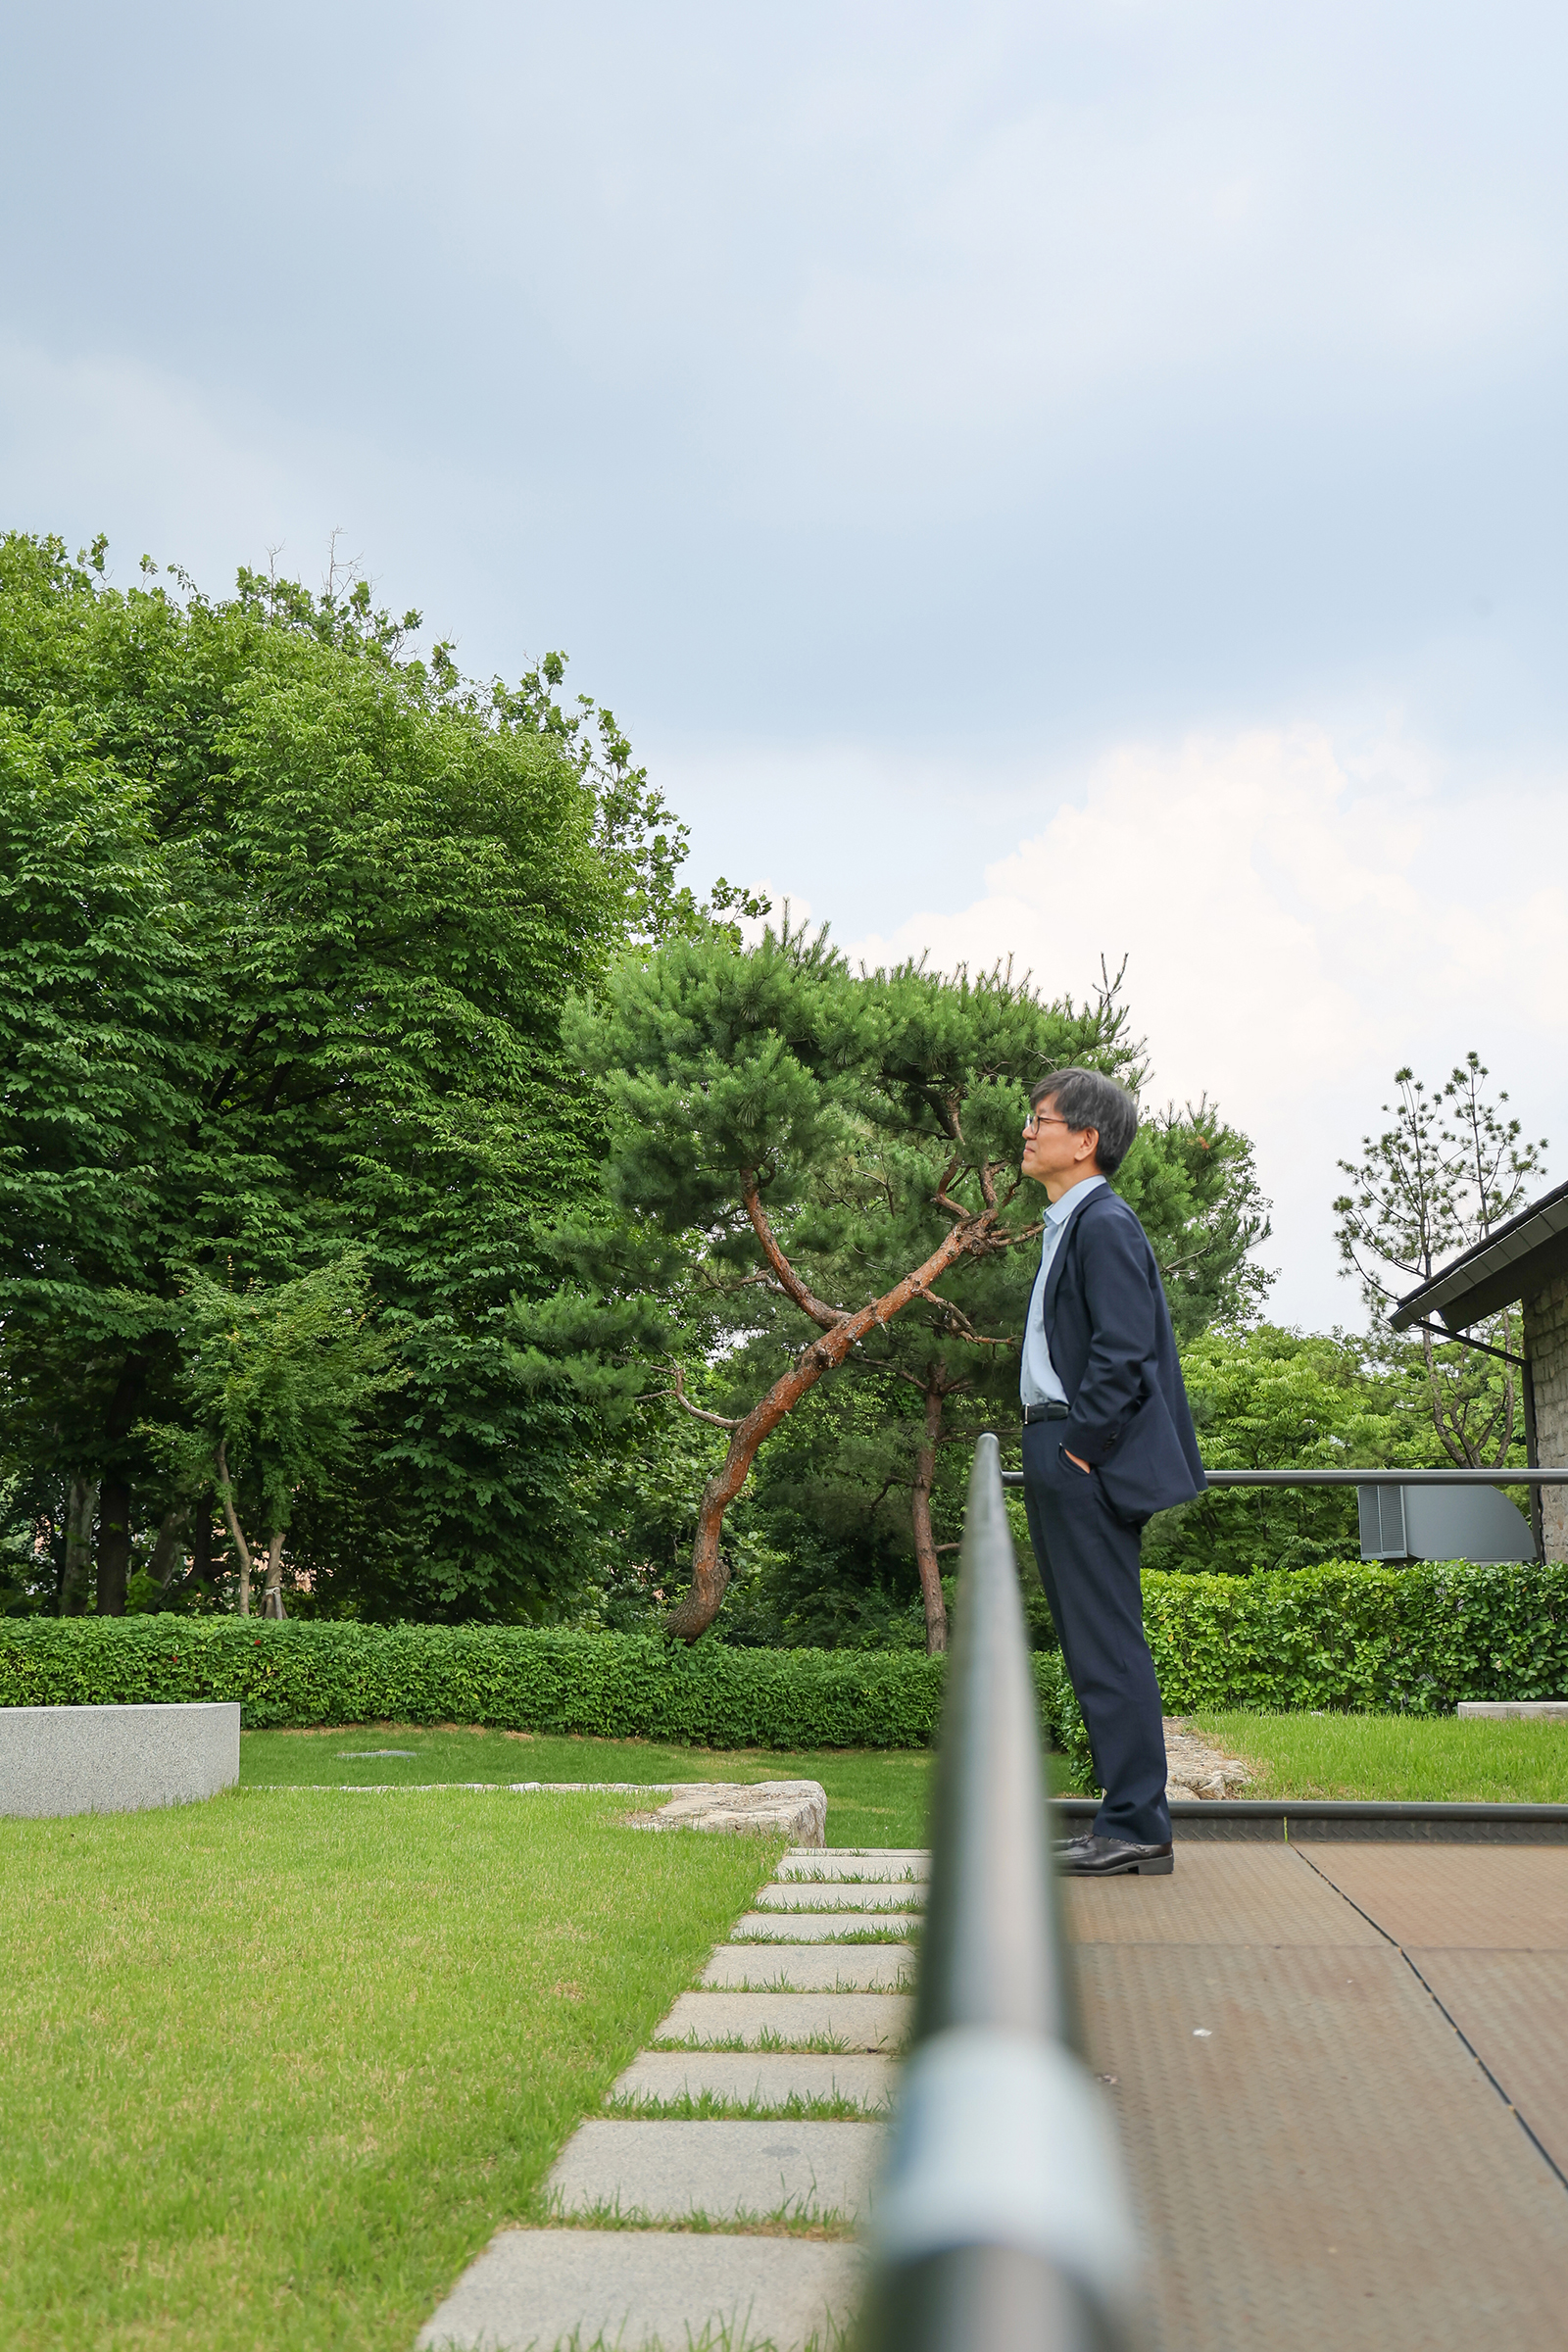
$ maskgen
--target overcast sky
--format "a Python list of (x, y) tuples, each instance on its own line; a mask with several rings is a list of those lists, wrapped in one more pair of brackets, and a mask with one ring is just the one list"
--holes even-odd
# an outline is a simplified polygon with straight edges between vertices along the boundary
[(110, 6), (7, 10), (6, 258), (0, 295), (0, 517), (82, 543), (103, 528), (122, 581), (144, 550), (220, 589), (245, 561), (319, 578), (333, 526), (389, 604), (416, 604), (482, 675), (564, 648), (574, 686), (610, 704), (693, 831), (693, 868), (788, 892), (858, 954), (1014, 962), (1077, 994), (1123, 953), (1159, 1097), (1207, 1094), (1254, 1136), (1275, 1213), (1276, 1314), (1313, 1326), (1360, 1316), (1331, 1242), (1335, 1175), (1406, 1059), (1439, 1076), (1475, 1045), (1536, 1132), (1568, 1141), (1568, 698), (1564, 509), (1568, 19), (1547, 5), (1036, 0), (1026, 6), (398, 5)]

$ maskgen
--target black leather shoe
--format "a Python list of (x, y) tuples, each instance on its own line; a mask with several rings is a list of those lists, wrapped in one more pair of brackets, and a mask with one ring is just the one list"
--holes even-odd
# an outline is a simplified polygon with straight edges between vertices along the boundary
[(1115, 1875), (1168, 1875), (1174, 1872), (1174, 1857), (1171, 1843), (1144, 1844), (1085, 1833), (1057, 1847), (1057, 1866), (1064, 1875), (1101, 1877)]

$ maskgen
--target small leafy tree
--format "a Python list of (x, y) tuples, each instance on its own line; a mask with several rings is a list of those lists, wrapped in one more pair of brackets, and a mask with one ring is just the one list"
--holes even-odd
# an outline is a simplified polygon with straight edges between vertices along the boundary
[(189, 1427), (164, 1433), (191, 1492), (213, 1485), (228, 1528), (238, 1562), (238, 1614), (248, 1616), (255, 1559), (265, 1552), (264, 1616), (282, 1617), (281, 1567), (284, 1543), (299, 1496), (327, 1489), (356, 1453), (361, 1416), (376, 1396), (402, 1384), (407, 1375), (391, 1361), (391, 1345), (368, 1319), (369, 1279), (363, 1251), (347, 1250), (332, 1262), (293, 1281), (233, 1291), (197, 1272), (184, 1293), (186, 1355), (179, 1383)]
[[(1499, 1090), (1494, 1102), (1486, 1091), (1490, 1072), (1473, 1050), (1440, 1089), (1429, 1089), (1407, 1066), (1396, 1072), (1396, 1101), (1382, 1107), (1393, 1123), (1376, 1139), (1363, 1137), (1360, 1160), (1339, 1162), (1353, 1188), (1335, 1200), (1336, 1232), (1347, 1277), (1357, 1279), (1370, 1313), (1380, 1319), (1406, 1289), (1431, 1279), (1443, 1261), (1480, 1240), (1518, 1209), (1530, 1185), (1544, 1174), (1546, 1141), (1526, 1142), (1520, 1119), (1506, 1114), (1507, 1093)], [(1517, 1397), (1511, 1348), (1512, 1308), (1483, 1322), (1477, 1348), (1468, 1353), (1421, 1332), (1432, 1422), (1449, 1460), (1461, 1465), (1495, 1466), (1506, 1462), (1514, 1435)]]
[[(962, 1333), (968, 1318), (948, 1288), (949, 1277), (1008, 1251), (1040, 1230), (1036, 1200), (1020, 1196), (1019, 1134), (1031, 1081), (1075, 1058), (1118, 1070), (1132, 1059), (1121, 1006), (1050, 1004), (1008, 974), (938, 976), (915, 964), (857, 975), (821, 932), (790, 927), (787, 917), (749, 951), (715, 928), (618, 966), (600, 1004), (579, 1004), (564, 1025), (567, 1042), (603, 1090), (610, 1123), (605, 1179), (614, 1223), (565, 1233), (585, 1287), (520, 1318), (536, 1379), (571, 1385), (624, 1410), (647, 1386), (646, 1349), (663, 1354), (666, 1401), (727, 1432), (725, 1458), (708, 1481), (698, 1509), (689, 1592), (663, 1622), (674, 1637), (695, 1640), (716, 1617), (731, 1571), (720, 1546), (724, 1519), (763, 1444), (817, 1383), (910, 1314), (932, 1334)], [(739, 1409), (725, 1414), (693, 1396), (693, 1371), (717, 1364)]]

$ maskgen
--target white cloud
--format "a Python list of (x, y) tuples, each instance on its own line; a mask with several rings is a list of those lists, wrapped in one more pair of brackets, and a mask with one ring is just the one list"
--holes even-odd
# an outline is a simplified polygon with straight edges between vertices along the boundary
[[(1010, 955), (1049, 993), (1082, 993), (1102, 952), (1113, 964), (1127, 952), (1129, 1001), (1152, 1051), (1154, 1093), (1184, 1098), (1205, 1091), (1257, 1141), (1263, 1184), (1275, 1200), (1276, 1313), (1320, 1324), (1356, 1315), (1350, 1291), (1337, 1283), (1329, 1203), (1338, 1186), (1335, 1163), (1375, 1121), (1395, 1068), (1407, 1060), (1439, 1078), (1475, 1045), (1534, 1134), (1568, 1111), (1561, 1049), (1568, 1020), (1568, 802), (1513, 786), (1465, 808), (1429, 788), (1420, 760), (1397, 742), (1352, 759), (1316, 729), (1115, 749), (1076, 781), (1045, 829), (986, 870), (986, 894), (958, 912), (918, 914), (890, 934), (858, 939), (851, 952), (874, 963), (927, 951), (940, 965), (987, 966)], [(1536, 888), (1516, 888), (1519, 871), (1544, 877)]]

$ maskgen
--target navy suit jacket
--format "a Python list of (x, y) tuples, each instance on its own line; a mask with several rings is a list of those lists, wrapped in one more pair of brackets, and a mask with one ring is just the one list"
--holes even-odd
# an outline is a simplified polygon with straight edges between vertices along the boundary
[(1156, 1511), (1190, 1499), (1206, 1486), (1157, 1263), (1137, 1215), (1108, 1186), (1097, 1187), (1074, 1213), (1047, 1275), (1042, 1311), (1051, 1358), (1069, 1403), (1068, 1419), (1057, 1426), (1064, 1449), (1092, 1466), (1117, 1515), (1139, 1524)]

